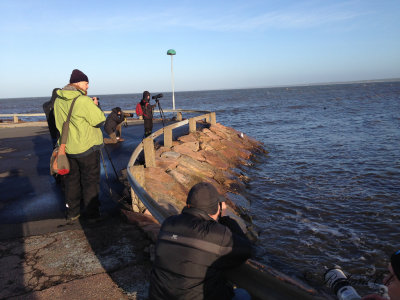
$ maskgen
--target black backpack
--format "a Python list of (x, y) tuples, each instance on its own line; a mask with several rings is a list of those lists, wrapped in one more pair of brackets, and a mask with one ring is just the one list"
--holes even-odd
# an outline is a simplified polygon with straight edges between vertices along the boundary
[(60, 134), (56, 126), (54, 112), (54, 103), (56, 98), (58, 97), (57, 92), (60, 89), (58, 88), (53, 89), (53, 90), (51, 99), (43, 104), (43, 110), (46, 116), (46, 118), (51, 137), (53, 141), (53, 145), (54, 147), (56, 143), (60, 136)]

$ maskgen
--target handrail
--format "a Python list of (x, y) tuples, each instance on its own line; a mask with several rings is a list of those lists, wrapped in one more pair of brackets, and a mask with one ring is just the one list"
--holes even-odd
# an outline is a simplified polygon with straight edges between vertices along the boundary
[[(306, 286), (302, 283), (293, 279), (286, 275), (272, 268), (252, 260), (248, 260), (238, 267), (226, 272), (227, 278), (241, 287), (246, 289), (253, 296), (257, 299), (287, 299), (310, 300), (321, 300), (326, 298), (319, 295), (315, 289)], [(133, 152), (127, 166), (128, 181), (139, 199), (146, 207), (156, 220), (161, 224), (170, 214), (160, 207), (157, 203), (144, 189), (136, 180), (131, 170), (134, 166), (136, 160), (145, 147), (142, 141)], [(207, 112), (207, 114), (186, 120), (170, 125), (158, 130), (149, 136), (148, 139), (153, 139), (163, 134), (166, 130), (170, 130), (187, 124), (193, 122), (192, 119), (197, 120), (206, 118), (211, 122), (215, 122), (215, 113)]]
[[(17, 123), (19, 122), (18, 117), (45, 117), (45, 113), (12, 113), (8, 114), (0, 114), (0, 118), (3, 117), (12, 117), (13, 119), (13, 123)], [(182, 112), (193, 113), (199, 113), (197, 112), (206, 113), (210, 113), (207, 111), (185, 110), (181, 109), (172, 110), (170, 109), (166, 109), (162, 111), (168, 113), (176, 113), (181, 114)], [(124, 112), (129, 113), (134, 113), (137, 111), (135, 110), (124, 110)], [(112, 110), (107, 110), (109, 111), (104, 111), (105, 114), (110, 114)], [(155, 109), (153, 113), (159, 113), (159, 110)]]

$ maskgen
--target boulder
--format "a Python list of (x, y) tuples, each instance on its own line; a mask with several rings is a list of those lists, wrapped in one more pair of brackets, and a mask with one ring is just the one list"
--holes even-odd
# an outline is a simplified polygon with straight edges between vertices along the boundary
[(186, 201), (188, 190), (178, 182), (171, 176), (166, 173), (163, 169), (157, 167), (153, 168), (145, 168), (145, 189), (150, 195), (156, 201), (171, 214), (175, 214), (179, 213), (184, 206)]
[(210, 164), (204, 162), (200, 162), (188, 156), (184, 155), (182, 155), (178, 160), (178, 167), (182, 167), (186, 169), (195, 174), (199, 175), (200, 177), (213, 178), (215, 174), (214, 169)]
[(218, 154), (218, 152), (207, 150), (202, 150), (198, 152), (204, 157), (205, 162), (213, 166), (217, 169), (227, 170), (230, 166), (228, 160), (224, 159), (223, 156)]
[(181, 155), (180, 153), (171, 151), (166, 151), (168, 152), (164, 152), (158, 157), (161, 157), (163, 159), (175, 159), (175, 160), (179, 158)]
[(178, 164), (178, 163), (177, 159), (172, 158), (168, 157), (162, 157), (158, 160), (157, 161), (157, 167), (162, 169), (166, 172), (167, 172), (176, 168)]
[(177, 140), (184, 143), (191, 142), (198, 142), (198, 140), (196, 136), (195, 137), (195, 133), (190, 133), (190, 134), (183, 136), (179, 137)]
[(190, 151), (195, 152), (199, 150), (199, 141), (195, 141), (191, 142), (186, 142), (179, 145), (174, 146), (173, 145), (172, 150), (176, 152), (182, 153)]

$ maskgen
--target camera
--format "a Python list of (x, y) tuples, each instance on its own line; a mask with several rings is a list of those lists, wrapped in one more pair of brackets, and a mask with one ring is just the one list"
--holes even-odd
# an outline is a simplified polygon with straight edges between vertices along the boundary
[(338, 300), (357, 300), (362, 298), (350, 284), (346, 276), (339, 266), (335, 266), (334, 268), (327, 270), (324, 276), (325, 281), (327, 285), (337, 296)]
[(154, 96), (152, 96), (152, 99), (158, 100), (158, 98), (162, 98), (163, 96), (163, 94), (161, 93), (159, 94), (158, 94)]

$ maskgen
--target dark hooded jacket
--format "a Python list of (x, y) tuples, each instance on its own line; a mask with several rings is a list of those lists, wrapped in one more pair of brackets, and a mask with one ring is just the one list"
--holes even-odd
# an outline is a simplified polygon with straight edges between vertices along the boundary
[[(124, 114), (121, 109), (120, 107), (116, 107), (114, 108), (113, 108), (111, 113), (107, 116), (105, 123), (104, 128), (108, 135), (115, 131), (117, 126), (124, 121)], [(121, 112), (121, 114), (118, 114), (118, 112)]]
[(163, 223), (159, 233), (156, 249), (156, 256), (151, 275), (150, 282), (149, 299), (153, 300), (158, 299), (231, 299), (233, 295), (233, 289), (224, 278), (223, 273), (225, 269), (238, 266), (251, 256), (251, 244), (235, 221), (228, 217), (222, 217), (218, 223), (202, 210), (185, 207), (181, 214), (167, 218)]
[(143, 119), (146, 120), (152, 120), (153, 118), (153, 109), (154, 109), (156, 105), (151, 105), (149, 104), (150, 100), (150, 97), (147, 101), (147, 96), (150, 96), (150, 93), (146, 91), (143, 94), (142, 100), (140, 102), (141, 108), (142, 106), (143, 115)]

